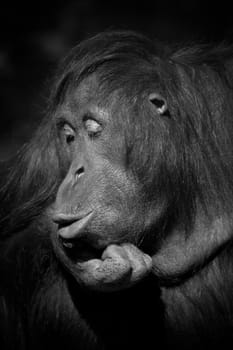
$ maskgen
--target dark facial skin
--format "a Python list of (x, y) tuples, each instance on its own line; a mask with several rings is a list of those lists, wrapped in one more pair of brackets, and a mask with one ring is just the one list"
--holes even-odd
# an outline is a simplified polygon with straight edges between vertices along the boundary
[(80, 283), (97, 290), (112, 290), (126, 288), (145, 277), (151, 271), (152, 265), (151, 258), (136, 247), (140, 240), (142, 235), (152, 224), (152, 213), (154, 208), (148, 208), (147, 204), (143, 202), (143, 194), (136, 179), (130, 170), (126, 166), (126, 148), (123, 136), (124, 132), (114, 112), (117, 102), (104, 101), (101, 105), (98, 98), (98, 83), (93, 75), (84, 81), (76, 90), (69, 94), (69, 98), (58, 111), (56, 116), (58, 128), (59, 141), (63, 146), (63, 151), (67, 159), (68, 169), (65, 177), (58, 190), (53, 219), (58, 225), (58, 241), (61, 247), (55, 251), (59, 257)]

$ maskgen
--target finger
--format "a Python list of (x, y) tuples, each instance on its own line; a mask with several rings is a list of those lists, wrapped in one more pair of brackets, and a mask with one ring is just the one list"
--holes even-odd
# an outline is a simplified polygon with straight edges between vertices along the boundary
[(81, 281), (81, 283), (97, 290), (117, 290), (122, 289), (122, 285), (126, 284), (130, 277), (132, 269), (128, 258), (123, 248), (115, 245), (110, 245), (103, 254), (103, 260), (97, 259), (93, 259), (83, 263), (79, 264), (79, 271), (78, 276)]
[(126, 244), (122, 244), (121, 247), (124, 248), (124, 251), (127, 255), (129, 260), (131, 261), (132, 265), (141, 265), (139, 264), (146, 265), (147, 270), (151, 270), (152, 268), (152, 258), (147, 254), (143, 252), (137, 247), (135, 245), (128, 243), (124, 243)]
[(135, 283), (140, 280), (142, 279), (151, 272), (152, 268), (152, 260), (150, 256), (144, 253), (134, 245), (127, 243), (122, 245), (122, 249), (123, 247), (130, 263), (132, 270), (130, 279), (131, 283)]
[(152, 265), (152, 261), (150, 257), (142, 252), (142, 251), (133, 245), (128, 243), (125, 243), (120, 246), (116, 245), (111, 245), (106, 248), (102, 255), (101, 259), (93, 259), (79, 264), (79, 270), (78, 277), (81, 283), (87, 287), (101, 291), (114, 291), (127, 288), (141, 280), (151, 271)]

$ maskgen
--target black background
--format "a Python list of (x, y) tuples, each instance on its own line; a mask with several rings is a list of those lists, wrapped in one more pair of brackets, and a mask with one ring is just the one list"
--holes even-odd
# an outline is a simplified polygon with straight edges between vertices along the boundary
[(233, 12), (231, 2), (223, 1), (180, 0), (147, 1), (105, 0), (99, 1), (95, 0), (39, 1), (17, 2), (8, 1), (0, 4), (0, 114), (1, 118), (0, 139), (0, 160), (8, 158), (19, 149), (22, 144), (27, 141), (43, 116), (49, 88), (49, 83), (57, 63), (67, 52), (73, 46), (83, 39), (103, 30), (110, 29), (131, 29), (136, 30), (167, 43), (176, 43), (189, 44), (198, 41), (216, 43), (224, 41), (230, 44), (233, 42)]

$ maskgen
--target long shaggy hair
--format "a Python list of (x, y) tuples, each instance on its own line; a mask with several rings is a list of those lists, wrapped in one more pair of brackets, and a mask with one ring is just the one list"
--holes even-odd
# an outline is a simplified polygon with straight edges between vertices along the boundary
[[(136, 33), (116, 31), (103, 33), (83, 42), (72, 50), (59, 67), (52, 90), (47, 115), (29, 143), (22, 148), (14, 158), (1, 166), (0, 213), (0, 309), (1, 319), (0, 328), (7, 348), (27, 348), (28, 336), (31, 340), (36, 334), (36, 327), (51, 330), (50, 341), (60, 332), (64, 334), (73, 333), (76, 326), (86, 332), (87, 344), (86, 349), (96, 344), (95, 337), (78, 315), (69, 292), (63, 272), (54, 256), (50, 240), (51, 225), (49, 217), (49, 207), (53, 203), (57, 189), (64, 176), (63, 164), (54, 125), (57, 107), (62, 104), (70, 91), (78, 86), (80, 82), (94, 72), (98, 75), (102, 98), (117, 92), (120, 104), (125, 108), (126, 113), (119, 117), (125, 131), (129, 167), (135, 172), (146, 188), (153, 180), (154, 188), (147, 191), (160, 191), (170, 200), (164, 230), (174, 221), (183, 223), (186, 228), (191, 225), (196, 213), (196, 204), (198, 200), (204, 205), (206, 212), (211, 214), (213, 209), (219, 213), (232, 211), (233, 191), (233, 104), (232, 67), (233, 49), (221, 46), (213, 48), (202, 46), (177, 50), (165, 48)], [(158, 149), (160, 162), (160, 169), (148, 149), (159, 146), (153, 142), (156, 133), (145, 112), (143, 102), (143, 96), (157, 89), (167, 100), (169, 115), (165, 116), (167, 123), (162, 135), (163, 141)], [(144, 165), (145, 172), (141, 173), (137, 166), (139, 162)], [(145, 116), (137, 120), (138, 113)], [(154, 169), (158, 169), (155, 175)]]

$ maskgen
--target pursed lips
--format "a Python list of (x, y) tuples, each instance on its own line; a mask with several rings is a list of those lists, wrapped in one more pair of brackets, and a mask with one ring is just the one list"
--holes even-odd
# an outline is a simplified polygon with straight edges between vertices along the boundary
[(59, 213), (55, 214), (53, 219), (58, 225), (58, 232), (60, 237), (65, 240), (72, 240), (78, 238), (85, 232), (85, 228), (92, 218), (94, 214), (93, 210), (87, 214), (81, 215), (80, 214), (75, 216), (73, 215), (69, 215), (61, 213)]

